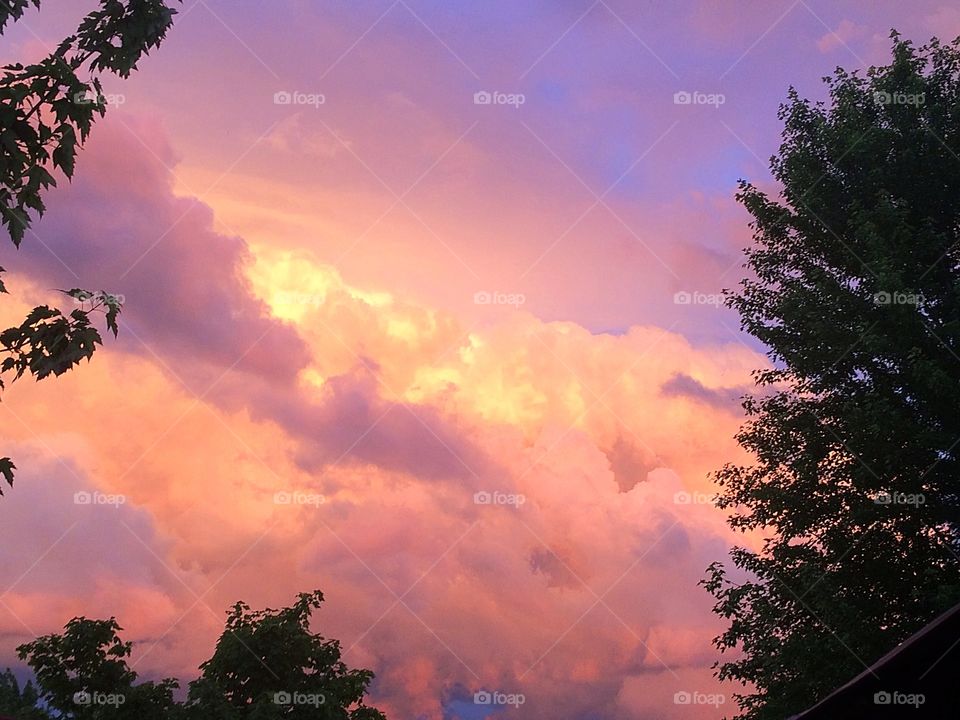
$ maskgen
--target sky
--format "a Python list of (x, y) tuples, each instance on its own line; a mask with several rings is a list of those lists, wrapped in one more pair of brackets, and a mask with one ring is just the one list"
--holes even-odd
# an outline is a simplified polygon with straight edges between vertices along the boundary
[[(749, 461), (733, 440), (742, 418), (739, 400), (768, 359), (717, 298), (741, 279), (749, 218), (733, 199), (740, 178), (776, 193), (767, 165), (781, 137), (777, 109), (791, 85), (805, 97), (823, 98), (823, 75), (887, 61), (892, 27), (916, 41), (960, 35), (960, 10), (946, 2), (554, 0), (185, 1), (166, 40), (129, 80), (105, 79), (109, 108), (78, 159), (76, 176), (47, 195), (48, 214), (17, 249), (0, 249), (8, 280), (0, 320), (15, 325), (34, 304), (59, 301), (53, 288), (89, 287), (124, 296), (119, 334), (88, 364), (54, 381), (10, 385), (0, 405), (5, 448), (21, 470), (0, 502), (0, 664), (17, 665), (13, 648), (78, 616), (119, 618), (141, 676), (192, 679), (222, 630), (225, 609), (241, 598), (254, 607), (278, 607), (317, 587), (326, 595), (315, 629), (342, 642), (346, 663), (376, 672), (369, 701), (397, 719), (712, 720), (733, 712), (732, 688), (713, 679), (713, 637), (723, 629), (699, 583), (709, 563), (758, 538), (734, 535), (711, 503), (711, 474), (725, 463)], [(76, 26), (90, 2), (48, 0), (9, 30), (0, 44), (2, 62), (39, 60)]]

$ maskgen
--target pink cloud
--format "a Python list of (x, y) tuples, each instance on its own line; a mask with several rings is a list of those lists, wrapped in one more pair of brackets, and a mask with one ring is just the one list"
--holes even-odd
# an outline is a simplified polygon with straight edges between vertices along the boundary
[(200, 393), (228, 366), (278, 381), (292, 378), (306, 357), (294, 330), (265, 316), (265, 306), (251, 295), (242, 268), (252, 259), (244, 240), (214, 232), (212, 210), (194, 198), (175, 197), (171, 191), (175, 158), (161, 130), (153, 123), (129, 117), (99, 126), (83, 154), (84, 164), (72, 183), (64, 182), (50, 197), (51, 210), (36, 227), (36, 240), (26, 244), (14, 262), (55, 287), (66, 288), (79, 285), (118, 293), (126, 298), (122, 320), (128, 331), (125, 347), (146, 355), (175, 351), (171, 367)]
[[(721, 629), (697, 580), (734, 540), (710, 500), (710, 471), (744, 457), (731, 440), (741, 420), (735, 398), (765, 359), (737, 333), (736, 318), (713, 302), (678, 304), (676, 292), (714, 295), (735, 284), (750, 229), (732, 197), (738, 176), (768, 187), (766, 158), (779, 141), (776, 107), (790, 83), (811, 89), (833, 63), (810, 61), (811, 42), (824, 54), (865, 38), (864, 26), (845, 19), (829, 34), (801, 5), (752, 0), (736, 4), (599, 4), (581, 19), (583, 3), (563, 2), (535, 17), (515, 2), (486, 3), (467, 24), (446, 6), (421, 22), (401, 2), (372, 27), (384, 8), (356, 2), (346, 10), (279, 3), (248, 12), (227, 3), (216, 9), (231, 33), (199, 5), (122, 89), (128, 103), (97, 126), (73, 182), (52, 193), (36, 239), (1, 264), (18, 271), (0, 313), (11, 323), (53, 287), (92, 285), (127, 295), (122, 331), (91, 364), (52, 383), (18, 383), (4, 395), (5, 431), (22, 478), (0, 505), (13, 519), (0, 525), (0, 589), (14, 585), (0, 606), (0, 631), (17, 641), (58, 628), (71, 614), (118, 615), (135, 643), (137, 669), (189, 680), (219, 634), (223, 609), (238, 599), (275, 607), (316, 586), (328, 594), (317, 628), (343, 642), (348, 662), (377, 671), (374, 699), (394, 717), (476, 717), (472, 694), (483, 688), (525, 694), (525, 705), (504, 715), (528, 718), (718, 718), (732, 706), (676, 702), (687, 694), (717, 694), (710, 639)], [(479, 88), (526, 92), (525, 106), (496, 114), (471, 102)], [(955, 12), (926, 2), (899, 18), (926, 27), (953, 27)], [(678, 89), (725, 92), (724, 108), (681, 108), (671, 100)], [(128, 498), (120, 509), (73, 506), (79, 487)], [(274, 105), (274, 92), (293, 89), (327, 96), (321, 108)], [(44, 10), (40, 36), (58, 37), (75, 10)], [(476, 293), (523, 295), (517, 304), (477, 303)], [(890, 43), (873, 36), (864, 57), (885, 61)], [(315, 499), (302, 504), (276, 502), (277, 494)], [(39, 44), (22, 40), (22, 55), (37, 56)]]
[[(639, 684), (657, 693), (710, 686), (710, 637), (718, 631), (697, 582), (707, 564), (722, 553), (728, 538), (719, 514), (700, 501), (678, 502), (677, 495), (708, 490), (707, 472), (732, 455), (736, 410), (681, 393), (664, 395), (662, 387), (681, 371), (707, 396), (743, 382), (761, 357), (736, 342), (697, 349), (681, 336), (654, 327), (635, 327), (619, 336), (591, 333), (575, 323), (546, 323), (523, 310), (494, 315), (480, 327), (395, 295), (357, 289), (308, 255), (292, 265), (213, 232), (208, 210), (188, 222), (189, 236), (165, 238), (145, 259), (132, 298), (143, 297), (162, 281), (167, 293), (156, 302), (134, 304), (128, 326), (163, 341), (149, 354), (125, 331), (91, 364), (53, 383), (17, 384), (2, 406), (22, 420), (9, 425), (22, 446), (53, 447), (96, 491), (124, 494), (129, 502), (99, 519), (96, 533), (47, 554), (10, 593), (5, 628), (23, 638), (19, 615), (36, 631), (51, 631), (73, 614), (118, 615), (136, 644), (135, 659), (147, 673), (190, 678), (213, 646), (223, 609), (240, 597), (255, 605), (278, 606), (299, 590), (320, 586), (329, 596), (319, 627), (343, 641), (348, 661), (377, 671), (374, 699), (398, 716), (451, 717), (471, 694), (484, 688), (525, 694), (524, 718), (555, 718), (602, 709), (613, 718), (646, 712), (631, 688)], [(107, 264), (129, 253), (123, 246), (188, 199), (171, 199), (166, 171), (147, 171), (155, 157), (131, 144), (122, 149), (146, 173), (128, 187), (108, 180), (114, 150), (105, 145), (92, 146), (84, 157), (91, 172), (58, 196), (43, 236), (80, 261), (87, 251)], [(7, 524), (0, 532), (4, 550), (28, 565), (80, 509), (72, 505), (73, 481), (56, 481), (37, 455), (21, 451), (22, 481), (3, 502), (27, 523), (47, 523), (42, 534)], [(285, 343), (269, 342), (257, 362), (230, 367), (249, 319), (297, 348), (291, 363)], [(189, 374), (195, 365), (222, 379), (208, 396), (198, 399), (165, 368)], [(227, 347), (179, 312), (198, 303), (229, 330)], [(38, 298), (51, 283), (38, 253), (26, 263), (39, 277), (16, 276), (14, 286)], [(114, 213), (95, 235), (82, 203), (99, 204), (109, 186)], [(293, 321), (274, 318), (284, 292), (311, 299)], [(276, 504), (276, 492), (324, 495), (316, 504)], [(61, 213), (77, 215), (76, 249), (55, 237), (67, 224)], [(476, 504), (477, 492), (497, 493), (515, 504)], [(114, 563), (112, 548), (131, 547), (126, 560)], [(108, 278), (92, 261), (78, 268)], [(6, 306), (11, 319), (25, 306)], [(8, 564), (7, 585), (19, 567)], [(176, 266), (189, 277), (168, 277)]]
[(844, 19), (839, 24), (836, 29), (828, 32), (821, 36), (817, 42), (817, 46), (821, 53), (828, 53), (840, 47), (848, 44), (867, 35), (868, 30), (866, 27), (859, 25), (848, 19)]

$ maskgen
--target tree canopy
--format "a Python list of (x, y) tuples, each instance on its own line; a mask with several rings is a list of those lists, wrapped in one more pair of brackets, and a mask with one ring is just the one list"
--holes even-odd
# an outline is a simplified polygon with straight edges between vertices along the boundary
[(892, 62), (864, 73), (839, 70), (825, 80), (830, 99), (812, 103), (792, 89), (780, 112), (784, 139), (770, 167), (782, 190), (777, 200), (744, 181), (737, 197), (753, 218), (754, 244), (746, 250), (747, 277), (726, 300), (740, 315), (742, 329), (766, 344), (772, 367), (756, 373), (757, 392), (743, 401), (747, 419), (736, 439), (754, 458), (748, 465), (729, 464), (717, 473), (720, 507), (730, 511), (729, 524), (738, 531), (764, 533), (761, 549), (733, 548), (736, 579), (722, 563), (713, 563), (704, 582), (728, 628), (715, 640), (719, 650), (739, 653), (718, 665), (719, 678), (742, 682), (747, 688), (737, 696), (741, 718), (780, 720), (813, 704), (960, 599), (958, 447), (960, 440), (960, 107), (960, 44), (933, 41), (918, 48), (893, 32)]
[(117, 620), (72, 619), (62, 633), (40, 637), (17, 648), (35, 675), (37, 685), (27, 684), (21, 692), (11, 672), (0, 675), (0, 711), (7, 708), (25, 720), (96, 720), (107, 716), (113, 720), (238, 720), (270, 720), (276, 718), (324, 718), (328, 720), (386, 720), (381, 712), (363, 703), (374, 674), (370, 670), (349, 668), (342, 660), (340, 644), (310, 630), (310, 619), (323, 600), (322, 592), (301, 593), (290, 608), (255, 610), (240, 601), (229, 611), (225, 627), (211, 658), (200, 666), (201, 675), (191, 683), (184, 703), (173, 699), (179, 682), (170, 678), (155, 682), (138, 682), (138, 675), (128, 664), (133, 645), (120, 639)]
[[(44, 193), (57, 185), (56, 173), (72, 179), (78, 152), (97, 118), (103, 117), (107, 108), (100, 77), (106, 72), (127, 79), (144, 55), (161, 44), (176, 12), (162, 0), (100, 0), (99, 8), (85, 15), (75, 34), (64, 39), (46, 58), (31, 64), (14, 63), (3, 67), (0, 79), (0, 222), (18, 249), (34, 223), (45, 211)], [(76, 288), (65, 292), (76, 305), (69, 313), (45, 305), (34, 308), (20, 325), (0, 332), (0, 391), (4, 387), (2, 375), (11, 371), (15, 380), (27, 372), (38, 380), (62, 374), (93, 355), (103, 339), (91, 320), (91, 313), (104, 312), (108, 330), (117, 336), (120, 298), (104, 291), (91, 292)], [(0, 36), (11, 22), (19, 21), (30, 7), (40, 8), (40, 0), (6, 0), (0, 3)], [(10, 457), (1, 457), (0, 474), (12, 486), (15, 466)], [(9, 292), (0, 279), (0, 293)]]

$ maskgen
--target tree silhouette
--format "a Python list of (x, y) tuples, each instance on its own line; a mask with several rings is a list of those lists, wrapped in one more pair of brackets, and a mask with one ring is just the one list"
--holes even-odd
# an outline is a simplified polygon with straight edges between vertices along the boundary
[(325, 718), (329, 720), (386, 720), (382, 713), (363, 704), (363, 699), (374, 676), (370, 670), (351, 670), (342, 662), (340, 643), (310, 632), (309, 625), (312, 612), (320, 607), (324, 595), (318, 590), (311, 593), (301, 593), (293, 606), (278, 610), (251, 611), (245, 603), (237, 603), (229, 612), (225, 630), (217, 644), (213, 657), (201, 665), (202, 676), (190, 684), (188, 708), (198, 718), (268, 720), (275, 718)]
[(743, 402), (748, 418), (738, 435), (739, 444), (753, 455), (752, 465), (728, 465), (718, 472), (719, 506), (730, 511), (729, 525), (740, 531), (759, 531), (765, 538), (759, 551), (738, 547), (730, 553), (739, 575), (735, 582), (721, 563), (712, 564), (704, 583), (729, 626), (715, 641), (721, 651), (739, 649), (739, 658), (718, 664), (718, 677), (746, 683), (751, 689), (737, 696), (741, 718), (780, 720), (813, 704), (960, 599), (960, 491), (957, 449), (960, 438), (960, 121), (960, 41), (945, 45), (935, 40), (918, 49), (894, 32), (892, 64), (862, 73), (839, 70), (826, 81), (830, 100), (813, 104), (792, 90), (779, 115), (784, 122), (783, 142), (771, 168), (782, 189), (779, 201), (744, 182), (737, 197), (753, 217), (754, 245), (746, 251), (749, 276), (727, 301), (740, 315), (742, 328), (767, 345), (773, 368), (755, 374), (758, 393)]
[[(179, 683), (174, 679), (137, 683), (137, 674), (126, 664), (133, 645), (120, 639), (118, 621), (76, 618), (68, 622), (63, 633), (41, 637), (16, 649), (21, 659), (26, 660), (36, 677), (36, 689), (15, 697), (22, 707), (26, 699), (40, 700), (55, 713), (54, 717), (69, 720), (95, 720), (108, 717), (112, 720), (268, 720), (284, 718), (321, 718), (327, 720), (385, 720), (383, 713), (364, 704), (364, 697), (374, 676), (370, 670), (348, 668), (342, 661), (340, 643), (310, 631), (310, 616), (323, 602), (322, 592), (301, 593), (292, 607), (254, 611), (240, 601), (228, 613), (227, 622), (212, 657), (200, 666), (201, 676), (190, 684), (186, 703), (177, 703), (172, 696)], [(5, 700), (7, 681), (0, 674), (0, 704)], [(50, 717), (37, 709), (38, 716), (23, 715), (24, 719)]]
[(50, 720), (50, 714), (38, 706), (39, 695), (34, 685), (30, 680), (21, 687), (17, 679), (11, 671), (8, 669), (0, 674), (0, 713), (2, 718), (8, 714), (15, 715), (18, 720)]
[[(33, 220), (45, 212), (43, 193), (56, 185), (56, 171), (69, 179), (73, 176), (77, 152), (88, 136), (96, 119), (105, 115), (106, 105), (99, 76), (107, 72), (126, 79), (142, 57), (162, 42), (176, 12), (161, 0), (101, 0), (99, 8), (85, 16), (75, 34), (64, 39), (52, 53), (37, 63), (6, 65), (0, 78), (0, 222), (17, 248), (31, 230)], [(103, 338), (91, 322), (91, 313), (104, 312), (107, 329), (117, 336), (117, 317), (121, 309), (120, 299), (109, 293), (73, 289), (65, 292), (77, 306), (67, 314), (45, 305), (34, 308), (20, 325), (0, 332), (0, 391), (4, 386), (2, 375), (12, 371), (14, 381), (27, 372), (38, 380), (62, 374), (93, 355)], [(41, 0), (5, 0), (0, 3), (0, 36), (10, 22), (19, 21), (31, 5), (39, 9)], [(15, 464), (9, 457), (1, 457), (0, 473), (8, 484), (13, 485)], [(0, 279), (0, 294), (8, 291)]]

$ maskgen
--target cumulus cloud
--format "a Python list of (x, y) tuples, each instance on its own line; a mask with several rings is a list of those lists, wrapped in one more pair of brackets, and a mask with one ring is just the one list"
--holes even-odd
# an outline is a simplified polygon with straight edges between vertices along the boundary
[[(90, 286), (126, 295), (121, 332), (91, 364), (54, 381), (16, 384), (3, 395), (5, 449), (21, 467), (18, 484), (0, 502), (0, 624), (5, 652), (34, 632), (51, 632), (75, 614), (120, 617), (141, 670), (190, 679), (214, 646), (225, 608), (238, 599), (275, 608), (303, 590), (320, 586), (328, 595), (316, 628), (342, 640), (348, 663), (377, 671), (373, 700), (395, 717), (476, 719), (496, 715), (555, 720), (718, 717), (731, 707), (682, 700), (724, 692), (711, 679), (712, 638), (720, 628), (697, 581), (734, 539), (709, 501), (711, 470), (744, 458), (731, 439), (740, 422), (736, 398), (765, 359), (736, 339), (732, 316), (712, 303), (678, 305), (675, 292), (715, 294), (736, 282), (748, 217), (729, 200), (741, 175), (765, 187), (766, 157), (779, 136), (775, 107), (790, 82), (764, 69), (777, 65), (803, 86), (830, 69), (810, 67), (808, 13), (751, 0), (741, 4), (697, 3), (683, 11), (645, 4), (611, 13), (598, 6), (574, 28), (582, 4), (565, 1), (535, 23), (507, 2), (514, 39), (490, 54), (486, 35), (464, 27), (452, 13), (429, 17), (440, 44), (406, 8), (358, 8), (297, 17), (271, 4), (258, 16), (226, 18), (291, 88), (328, 93), (331, 103), (310, 111), (269, 101), (281, 85), (230, 35), (213, 42), (225, 72), (196, 75), (191, 53), (158, 53), (125, 88), (133, 108), (184, 108), (168, 116), (197, 157), (181, 165), (158, 124), (111, 110), (79, 160), (77, 177), (48, 196), (49, 214), (17, 255), (8, 247), (2, 265), (17, 271), (0, 311), (12, 323), (53, 287)], [(477, 84), (463, 62), (486, 81), (529, 94), (522, 113), (480, 113), (470, 100)], [(677, 47), (698, 48), (699, 65), (724, 69), (724, 88), (709, 74), (678, 88), (669, 35)], [(724, 90), (729, 102), (714, 112), (673, 105), (672, 95), (682, 90)], [(864, 28), (847, 19), (815, 41), (823, 53), (863, 41)], [(957, 26), (955, 10), (927, 2), (915, 18), (924, 28)], [(638, 62), (637, 34), (661, 22), (671, 32), (647, 41), (665, 63)], [(521, 308), (475, 304), (474, 293), (495, 290), (527, 296)], [(480, 690), (525, 696), (522, 706), (501, 709), (472, 702)], [(120, 508), (73, 505), (79, 491), (124, 495)], [(880, 35), (860, 53), (871, 62), (886, 62), (890, 41)], [(338, 59), (376, 19), (376, 32)], [(225, 116), (237, 121), (230, 138), (222, 135)], [(290, 54), (297, 44), (311, 49), (307, 59)], [(563, 44), (536, 59), (563, 32)], [(530, 81), (508, 87), (528, 67)], [(194, 198), (187, 183), (211, 190)], [(20, 54), (43, 54), (31, 41)]]
[[(5, 554), (25, 559), (2, 573), (8, 584), (81, 509), (70, 504), (77, 481), (129, 499), (70, 547), (57, 545), (18, 585), (8, 602), (37, 631), (58, 626), (73, 614), (116, 615), (129, 627), (150, 672), (190, 678), (210, 650), (220, 627), (219, 611), (238, 599), (274, 607), (308, 588), (321, 587), (329, 597), (317, 627), (343, 642), (348, 662), (377, 671), (373, 700), (402, 718), (480, 717), (472, 694), (484, 690), (523, 695), (522, 717), (687, 717), (687, 707), (649, 703), (647, 698), (710, 686), (711, 638), (718, 630), (697, 580), (730, 541), (720, 515), (700, 498), (709, 487), (706, 473), (738, 455), (731, 438), (740, 418), (710, 394), (742, 385), (763, 358), (737, 342), (697, 348), (681, 335), (647, 325), (610, 335), (512, 310), (477, 324), (378, 287), (356, 287), (310, 253), (257, 247), (213, 231), (210, 209), (192, 199), (172, 196), (169, 171), (114, 126), (110, 143), (95, 144), (84, 154), (86, 173), (54, 197), (43, 239), (87, 283), (129, 294), (125, 328), (92, 363), (54, 382), (16, 385), (3, 404), (22, 421), (11, 426), (11, 439), (52, 448), (83, 471), (59, 476), (29, 451), (17, 460), (34, 468), (2, 502), (5, 513), (17, 507), (21, 525), (5, 523), (0, 532)], [(72, 284), (40, 248), (27, 253), (18, 287), (42, 295), (46, 286)], [(206, 396), (180, 383), (179, 375), (218, 379)]]
[[(76, 438), (65, 436), (14, 443), (4, 449), (16, 457), (19, 468), (16, 484), (3, 499), (2, 555), (4, 568), (0, 578), (0, 633), (5, 639), (0, 655), (6, 664), (14, 664), (14, 647), (39, 635), (59, 631), (65, 622), (75, 616), (118, 617), (137, 639), (162, 638), (191, 593), (188, 586), (180, 586), (164, 566), (171, 546), (145, 508), (135, 506), (129, 497), (103, 489), (80, 460), (86, 454)], [(56, 454), (50, 449), (51, 442), (59, 448)]]
[(728, 410), (737, 404), (737, 400), (750, 390), (745, 386), (730, 388), (709, 388), (695, 378), (679, 372), (661, 386), (661, 390), (665, 395), (673, 397), (686, 397), (714, 407)]
[(211, 209), (195, 198), (175, 196), (172, 191), (174, 156), (158, 126), (130, 116), (125, 120), (105, 120), (84, 151), (82, 167), (72, 183), (65, 183), (49, 196), (52, 210), (36, 227), (36, 234), (10, 264), (55, 287), (87, 287), (115, 292), (125, 298), (123, 321), (133, 342), (127, 346), (139, 352), (177, 358), (175, 366), (198, 393), (206, 389), (225, 368), (234, 368), (279, 382), (290, 381), (307, 357), (295, 331), (281, 322), (266, 317), (264, 304), (251, 294), (242, 269), (251, 259), (248, 245), (241, 239), (213, 231)]

